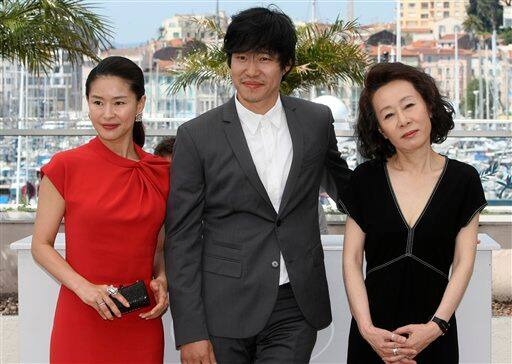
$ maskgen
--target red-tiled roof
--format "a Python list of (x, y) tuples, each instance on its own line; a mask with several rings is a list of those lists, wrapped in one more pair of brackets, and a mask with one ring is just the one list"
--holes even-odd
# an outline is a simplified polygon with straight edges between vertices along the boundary
[(407, 33), (432, 33), (432, 30), (429, 28), (404, 28), (403, 27), (402, 32)]
[(437, 41), (433, 40), (418, 40), (413, 42), (408, 46), (410, 46), (416, 48), (429, 47), (433, 47), (437, 46)]

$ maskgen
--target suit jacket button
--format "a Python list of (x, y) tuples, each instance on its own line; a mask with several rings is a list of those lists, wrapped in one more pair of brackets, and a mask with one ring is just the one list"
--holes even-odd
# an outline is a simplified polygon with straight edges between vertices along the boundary
[(281, 221), (279, 218), (276, 222), (276, 226), (278, 227), (281, 226)]
[(279, 263), (277, 261), (273, 261), (271, 264), (273, 268), (277, 268), (279, 265)]

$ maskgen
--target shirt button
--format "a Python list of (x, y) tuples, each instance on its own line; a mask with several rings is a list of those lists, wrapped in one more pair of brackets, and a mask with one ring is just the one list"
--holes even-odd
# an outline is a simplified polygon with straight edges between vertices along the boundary
[(277, 268), (279, 265), (279, 263), (277, 261), (273, 261), (271, 264), (273, 268)]

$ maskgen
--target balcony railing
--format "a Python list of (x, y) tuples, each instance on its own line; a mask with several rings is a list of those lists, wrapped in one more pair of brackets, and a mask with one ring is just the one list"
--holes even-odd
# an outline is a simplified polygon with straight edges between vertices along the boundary
[[(85, 143), (96, 134), (89, 121), (82, 119), (49, 120), (31, 119), (19, 120), (0, 118), (0, 203), (34, 203), (36, 199), (26, 194), (29, 182), (37, 190), (39, 170), (56, 152), (72, 148)], [(512, 206), (512, 120), (477, 120), (457, 119), (455, 127), (450, 133), (448, 139), (440, 145), (434, 145), (435, 150), (449, 157), (471, 164), (480, 172), (487, 198), (491, 205)], [(177, 127), (189, 119), (181, 118), (149, 118), (144, 120), (146, 128), (146, 150), (151, 152), (161, 138), (176, 134)], [(362, 160), (357, 153), (351, 122), (335, 123), (339, 150), (348, 163), (350, 168), (355, 168)]]

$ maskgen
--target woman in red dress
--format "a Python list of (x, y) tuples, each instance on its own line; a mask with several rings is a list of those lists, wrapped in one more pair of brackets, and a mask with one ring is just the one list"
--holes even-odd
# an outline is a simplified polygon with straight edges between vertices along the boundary
[[(162, 363), (164, 342), (161, 316), (168, 306), (167, 287), (162, 249), (163, 237), (159, 236), (164, 219), (169, 185), (169, 163), (163, 159), (143, 151), (144, 131), (140, 116), (145, 104), (143, 72), (134, 62), (122, 57), (109, 57), (100, 62), (91, 72), (86, 82), (86, 93), (89, 109), (89, 116), (98, 135), (88, 143), (77, 148), (56, 154), (48, 164), (44, 166), (31, 253), (37, 262), (62, 283), (56, 308), (50, 348), (50, 363)], [(117, 300), (128, 307), (128, 303), (122, 295), (109, 288), (129, 285), (139, 280), (144, 281), (150, 296), (151, 306), (122, 315), (113, 301)], [(66, 259), (62, 258), (53, 247), (56, 234), (63, 216), (65, 217)]]

